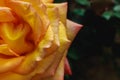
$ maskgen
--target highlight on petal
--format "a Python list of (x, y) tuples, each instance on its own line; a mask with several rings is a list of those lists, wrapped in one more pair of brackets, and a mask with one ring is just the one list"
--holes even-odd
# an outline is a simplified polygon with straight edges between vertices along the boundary
[(0, 46), (0, 54), (2, 54), (8, 56), (19, 56), (19, 55), (10, 49), (7, 44), (3, 44), (1, 45)]
[[(24, 58), (25, 57), (20, 56), (22, 57), (12, 58), (8, 59), (2, 58), (0, 58), (0, 73), (2, 73), (12, 70), (18, 66), (20, 65)], [(1, 76), (0, 78), (1, 80)]]

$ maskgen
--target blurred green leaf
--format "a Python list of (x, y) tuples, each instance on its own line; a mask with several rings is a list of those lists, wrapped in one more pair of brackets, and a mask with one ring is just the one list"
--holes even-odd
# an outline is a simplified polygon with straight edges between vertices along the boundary
[(120, 5), (116, 5), (113, 9), (114, 13), (114, 17), (115, 16), (119, 18), (120, 18)]
[(111, 16), (115, 16), (119, 18), (120, 18), (120, 5), (115, 5), (113, 9), (114, 10), (108, 11), (106, 11), (103, 15), (103, 17), (107, 18), (105, 19), (110, 19)]
[(74, 9), (73, 12), (74, 13), (77, 15), (82, 16), (84, 15), (85, 9)]
[(116, 17), (120, 18), (120, 12), (114, 12), (114, 16), (116, 16)]
[(75, 0), (76, 2), (82, 5), (84, 5), (89, 6), (90, 4), (88, 0)]
[(116, 5), (113, 9), (115, 11), (120, 12), (120, 5)]
[(111, 18), (110, 17), (113, 15), (113, 11), (107, 11), (103, 13), (105, 14), (101, 15), (107, 19), (107, 20)]

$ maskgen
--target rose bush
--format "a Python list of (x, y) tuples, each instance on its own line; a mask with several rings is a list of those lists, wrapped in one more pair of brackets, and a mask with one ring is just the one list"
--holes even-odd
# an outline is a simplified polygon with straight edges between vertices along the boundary
[(66, 58), (67, 51), (72, 41), (79, 30), (81, 26), (81, 25), (75, 23), (69, 20), (66, 20), (67, 7), (67, 3), (63, 3), (57, 4), (53, 3), (52, 4), (53, 0), (1, 0), (0, 3), (0, 80), (63, 80), (64, 74), (64, 67), (66, 67), (65, 70), (69, 73), (71, 72), (70, 71)]

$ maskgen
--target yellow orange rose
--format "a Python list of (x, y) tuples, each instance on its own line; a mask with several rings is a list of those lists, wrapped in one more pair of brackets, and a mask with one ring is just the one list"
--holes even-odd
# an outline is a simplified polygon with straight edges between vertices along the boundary
[(64, 67), (67, 51), (72, 41), (79, 30), (81, 26), (81, 25), (75, 23), (69, 20), (66, 20), (67, 7), (67, 3), (63, 3), (57, 4), (53, 3), (52, 4), (53, 0), (1, 0), (0, 3), (0, 80), (63, 80), (64, 72)]

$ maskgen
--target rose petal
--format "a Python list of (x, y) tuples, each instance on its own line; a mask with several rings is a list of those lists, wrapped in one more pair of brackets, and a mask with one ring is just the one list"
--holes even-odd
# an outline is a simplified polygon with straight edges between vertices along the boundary
[[(51, 76), (45, 77), (42, 76), (38, 74), (33, 77), (32, 80), (63, 80), (64, 76), (64, 57), (60, 62), (58, 66), (55, 70), (55, 72), (51, 72)], [(47, 73), (47, 72), (46, 71), (46, 73)]]
[(52, 8), (50, 7), (54, 8), (58, 8), (59, 12), (60, 16), (59, 14), (60, 20), (66, 27), (66, 23), (67, 11), (67, 3), (65, 2), (66, 3), (61, 3), (57, 4), (56, 2), (56, 4), (52, 4), (48, 3), (46, 4), (48, 8)]
[(13, 70), (15, 73), (18, 73), (23, 75), (24, 73), (24, 75), (27, 74), (31, 73), (36, 67), (38, 60), (39, 62), (38, 58), (40, 57), (39, 52), (39, 50), (37, 49), (33, 52), (32, 52), (27, 55), (26, 56), (25, 58), (20, 65)]
[(6, 72), (8, 73), (4, 73), (0, 74), (0, 80), (31, 80), (31, 77), (33, 76), (27, 75), (22, 75), (11, 72)]
[(41, 0), (20, 0), (24, 2), (29, 2), (29, 3), (33, 5), (31, 6), (37, 6), (44, 3), (42, 3), (42, 0)]
[[(47, 10), (46, 5), (43, 4), (42, 0), (21, 0), (26, 2), (28, 2), (33, 5), (32, 6), (37, 14), (37, 15), (39, 15), (39, 17), (41, 18), (42, 23), (46, 31), (47, 27), (49, 26), (49, 20), (47, 16), (46, 11)], [(33, 12), (33, 9), (32, 12)], [(37, 16), (38, 17), (38, 16)], [(43, 33), (43, 32), (42, 33)]]
[(67, 33), (68, 37), (72, 42), (78, 32), (82, 27), (82, 25), (74, 22), (70, 20), (67, 20)]
[[(46, 74), (46, 76), (50, 75), (48, 76), (53, 75), (54, 75), (57, 68), (61, 60), (65, 55), (66, 57), (66, 48), (67, 50), (70, 44), (70, 42), (67, 38), (66, 29), (63, 23), (61, 22), (60, 21), (59, 30), (59, 34), (60, 46), (56, 52), (56, 57), (55, 55), (54, 61), (51, 66), (48, 70)], [(52, 74), (51, 75), (51, 73), (52, 73)]]
[(67, 38), (66, 31), (65, 33), (66, 28), (65, 27), (63, 23), (62, 25), (61, 21), (59, 27), (59, 32), (60, 46), (56, 52), (51, 55), (40, 61), (38, 66), (36, 70), (37, 70), (37, 74), (38, 73), (40, 77), (38, 78), (43, 78), (53, 76), (54, 75), (59, 64), (61, 60), (65, 55), (66, 53), (65, 54), (66, 48), (67, 50), (70, 44), (70, 42)]
[(65, 59), (65, 74), (72, 75), (72, 72), (68, 61), (66, 57)]
[(6, 72), (11, 70), (15, 68), (19, 65), (20, 65), (20, 64), (24, 58), (25, 57), (20, 56), (22, 57), (12, 58), (8, 59), (0, 58), (0, 73)]
[(0, 6), (3, 7), (5, 6), (5, 4), (4, 0), (0, 0)]
[(46, 50), (50, 48), (53, 42), (54, 38), (54, 34), (50, 25), (49, 27), (44, 38), (43, 39), (39, 44), (40, 55), (43, 57), (45, 57), (45, 56), (50, 54), (51, 52), (48, 51), (50, 50)]
[[(50, 22), (50, 26), (52, 29), (54, 35), (53, 36), (54, 40), (52, 42), (51, 46), (45, 49), (45, 51), (49, 52), (47, 53), (48, 55), (47, 56), (52, 53), (56, 50), (57, 50), (60, 45), (59, 39), (58, 35), (59, 37), (58, 33), (59, 19), (58, 9), (56, 8), (49, 8), (48, 7), (47, 12)], [(54, 13), (53, 14), (53, 12), (54, 12)], [(54, 16), (53, 17), (53, 15), (54, 15)]]
[(0, 26), (0, 34), (2, 38), (6, 43), (7, 45), (8, 43), (8, 47), (12, 50), (19, 55), (20, 54), (26, 53), (27, 52), (31, 52), (29, 51), (33, 50), (33, 44), (29, 42), (26, 41), (26, 37), (30, 31), (29, 27), (26, 23), (25, 25), (24, 23), (19, 25), (15, 28), (13, 24), (11, 23), (2, 23), (1, 25), (0, 23), (1, 28)]
[[(13, 16), (10, 8), (4, 7), (0, 7), (0, 22), (8, 22), (15, 21), (15, 20), (14, 16)], [(0, 2), (1, 4), (1, 0)]]
[(8, 45), (7, 44), (4, 44), (0, 45), (0, 54), (3, 54), (9, 56), (20, 56), (18, 54), (13, 51), (9, 48), (8, 49)]
[(51, 3), (55, 0), (41, 0), (45, 3)]
[(64, 58), (63, 58), (60, 63), (56, 71), (54, 76), (50, 78), (46, 79), (47, 80), (64, 80)]
[(51, 66), (54, 61), (56, 55), (55, 54), (57, 53), (52, 53), (54, 54), (47, 57), (39, 62), (37, 67), (36, 68), (36, 73), (40, 74), (41, 76), (42, 74), (45, 75), (42, 73), (46, 73), (46, 70)]

